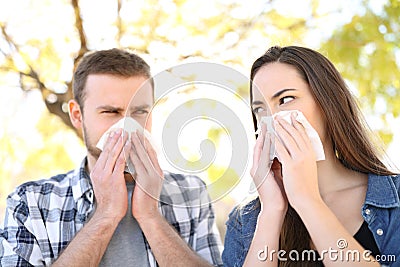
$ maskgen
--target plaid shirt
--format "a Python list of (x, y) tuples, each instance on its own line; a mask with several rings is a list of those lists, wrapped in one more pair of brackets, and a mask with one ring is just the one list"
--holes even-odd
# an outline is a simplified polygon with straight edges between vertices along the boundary
[[(43, 180), (28, 182), (18, 187), (7, 199), (7, 207), (3, 229), (0, 229), (0, 266), (49, 266), (57, 258), (87, 221), (94, 207), (94, 196), (90, 178), (85, 170), (86, 158), (79, 168), (73, 171)], [(165, 179), (160, 198), (159, 207), (166, 220), (172, 225), (193, 250), (206, 260), (215, 265), (222, 266), (220, 255), (222, 248), (220, 237), (216, 227), (214, 214), (204, 182), (196, 176), (186, 176), (164, 172)], [(149, 244), (145, 242), (150, 266), (158, 266), (152, 253)]]

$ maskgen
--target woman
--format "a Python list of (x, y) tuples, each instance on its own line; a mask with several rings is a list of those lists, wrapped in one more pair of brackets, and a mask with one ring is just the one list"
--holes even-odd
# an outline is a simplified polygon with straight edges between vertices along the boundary
[[(278, 115), (274, 120), (275, 133), (271, 134), (263, 126), (256, 142), (251, 173), (258, 190), (258, 198), (241, 207), (235, 208), (229, 216), (225, 241), (225, 249), (222, 256), (225, 266), (379, 266), (383, 264), (400, 267), (400, 203), (399, 198), (400, 176), (394, 174), (383, 164), (369, 139), (357, 106), (343, 79), (330, 61), (318, 52), (302, 47), (272, 47), (252, 65), (250, 96), (255, 123), (260, 126), (260, 117), (294, 109), (302, 113), (317, 132), (323, 144), (325, 160), (317, 162), (315, 152), (302, 124), (296, 120), (296, 112), (292, 112), (290, 124)], [(273, 146), (276, 150), (276, 156), (271, 164), (268, 153)], [(398, 258), (397, 264), (393, 255)]]

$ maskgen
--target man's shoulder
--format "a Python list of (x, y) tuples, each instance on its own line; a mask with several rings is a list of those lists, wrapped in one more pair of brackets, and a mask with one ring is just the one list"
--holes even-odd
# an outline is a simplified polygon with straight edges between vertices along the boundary
[[(20, 216), (25, 221), (29, 213), (32, 219), (38, 219), (37, 215), (46, 217), (49, 213), (50, 210), (62, 210), (65, 206), (65, 201), (73, 201), (72, 193), (72, 187), (71, 183), (74, 171), (70, 171), (66, 173), (53, 176), (49, 178), (26, 182), (16, 187), (14, 191), (9, 194), (7, 198), (7, 210), (16, 216)], [(40, 221), (44, 218), (40, 217)]]
[(65, 189), (71, 186), (71, 180), (74, 175), (74, 170), (61, 174), (58, 174), (51, 177), (35, 180), (28, 181), (16, 187), (14, 191), (11, 196), (15, 194), (21, 196), (25, 195), (29, 193), (40, 194), (45, 195), (53, 193), (57, 193), (60, 190)]

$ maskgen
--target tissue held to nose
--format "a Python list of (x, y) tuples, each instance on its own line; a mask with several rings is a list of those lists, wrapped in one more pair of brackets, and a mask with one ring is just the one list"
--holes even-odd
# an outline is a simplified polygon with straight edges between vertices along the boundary
[[(323, 146), (319, 136), (315, 129), (311, 125), (307, 120), (302, 112), (295, 110), (289, 111), (281, 111), (277, 113), (272, 116), (265, 116), (260, 118), (260, 123), (265, 123), (267, 126), (267, 132), (276, 133), (273, 126), (273, 122), (274, 118), (278, 115), (289, 123), (291, 124), (291, 113), (296, 111), (297, 115), (296, 120), (300, 122), (305, 128), (305, 130), (310, 140), (316, 155), (316, 161), (325, 160), (325, 156)], [(272, 160), (277, 156), (274, 148), (272, 148), (270, 155), (270, 160)], [(260, 125), (257, 129), (261, 129)]]
[[(128, 139), (129, 141), (131, 137), (131, 133), (138, 131), (142, 133), (144, 133), (144, 135), (150, 142), (154, 147), (151, 137), (150, 133), (141, 126), (137, 121), (130, 117), (124, 117), (124, 118), (120, 120), (109, 128), (101, 137), (96, 146), (98, 149), (103, 150), (106, 143), (108, 137), (111, 132), (115, 130), (120, 128), (125, 130), (128, 134)], [(126, 163), (125, 171), (130, 173), (133, 174), (135, 173), (134, 166), (130, 159), (128, 159)]]

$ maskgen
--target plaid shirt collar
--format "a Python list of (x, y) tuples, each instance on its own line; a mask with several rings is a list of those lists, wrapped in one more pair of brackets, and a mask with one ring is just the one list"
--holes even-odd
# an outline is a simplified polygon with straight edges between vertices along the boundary
[(74, 200), (77, 205), (77, 218), (80, 223), (84, 224), (87, 220), (90, 214), (93, 210), (94, 204), (94, 194), (93, 187), (91, 182), (90, 177), (86, 170), (87, 162), (87, 156), (82, 161), (80, 167), (74, 170), (71, 179), (72, 194)]
[(77, 202), (83, 197), (87, 199), (90, 203), (92, 205), (94, 201), (93, 193), (93, 189), (90, 178), (86, 170), (87, 162), (87, 157), (85, 157), (82, 161), (80, 167), (76, 169), (75, 168), (71, 181), (72, 179), (72, 189), (74, 201)]

